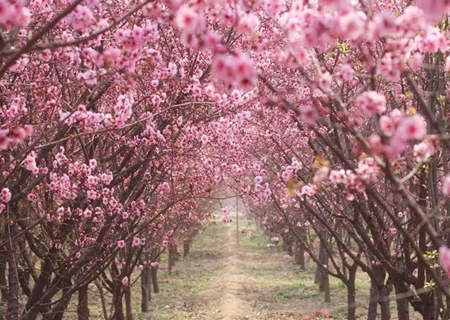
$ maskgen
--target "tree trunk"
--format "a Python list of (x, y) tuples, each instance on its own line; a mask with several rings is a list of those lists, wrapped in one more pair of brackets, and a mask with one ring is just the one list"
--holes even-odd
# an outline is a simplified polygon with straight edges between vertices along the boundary
[(390, 291), (388, 287), (384, 286), (379, 290), (380, 294), (380, 298), (379, 296), (380, 301), (381, 315), (381, 320), (389, 320), (391, 319), (390, 306), (390, 296), (389, 298)]
[(71, 287), (71, 283), (70, 279), (67, 279), (63, 282), (65, 282), (65, 286), (63, 290), (62, 294), (64, 298), (59, 301), (55, 306), (47, 311), (43, 318), (45, 320), (63, 320), (65, 311), (67, 309), (71, 299), (72, 295), (73, 294), (69, 294), (69, 290)]
[(435, 307), (435, 299), (434, 292), (432, 291), (420, 295), (421, 299), (423, 302), (423, 310), (424, 310), (422, 314), (423, 318), (423, 320), (435, 320), (437, 319), (437, 315)]
[(100, 281), (95, 281), (95, 284), (98, 290), (99, 294), (101, 300), (102, 308), (104, 319), (109, 319), (108, 313), (106, 307), (106, 302), (104, 294), (102, 285), (101, 285)]
[(19, 320), (19, 284), (18, 277), (17, 264), (15, 254), (15, 241), (11, 240), (14, 238), (14, 225), (6, 225), (6, 238), (8, 253), (8, 296), (7, 303), (8, 301), (7, 315), (8, 313), (7, 320)]
[[(396, 299), (397, 303), (397, 308), (398, 320), (409, 320), (409, 304), (407, 298), (402, 298), (400, 297)], [(408, 291), (403, 284), (399, 283), (398, 283), (394, 285), (395, 287), (396, 296), (398, 296)]]
[(367, 320), (376, 320), (377, 316), (377, 309), (379, 298), (379, 292), (378, 287), (375, 280), (371, 278), (370, 285), (370, 291), (369, 300), (368, 313)]
[(129, 286), (127, 286), (124, 290), (125, 299), (126, 313), (126, 320), (133, 320), (133, 316), (131, 300), (131, 290)]
[(299, 265), (302, 270), (305, 270), (306, 266), (305, 265), (305, 252), (303, 244), (301, 242), (297, 242), (295, 248), (295, 263)]
[(178, 254), (176, 245), (171, 243), (170, 245), (169, 243), (168, 254), (168, 273), (171, 274), (172, 270), (172, 269), (175, 265), (175, 263), (177, 260), (177, 254)]
[(320, 291), (323, 291), (323, 280), (322, 282), (323, 276), (322, 277), (323, 272), (323, 268), (321, 266), (322, 263), (323, 265), (324, 257), (324, 248), (322, 244), (322, 242), (320, 242), (319, 253), (319, 264), (317, 264), (317, 266), (315, 274), (315, 283), (319, 284), (319, 287)]
[(355, 283), (357, 267), (356, 265), (351, 267), (348, 271), (347, 293), (347, 319), (350, 320), (356, 320), (356, 292)]
[(88, 285), (85, 285), (78, 290), (78, 303), (77, 308), (78, 320), (89, 320), (89, 313), (88, 296), (89, 298), (88, 291)]
[(113, 313), (112, 319), (117, 320), (125, 320), (123, 311), (122, 296), (121, 284), (116, 284), (113, 293), (112, 303), (114, 307), (114, 315)]
[(149, 306), (148, 302), (149, 302), (151, 298), (150, 275), (150, 268), (146, 265), (142, 271), (141, 278), (141, 311), (143, 312), (147, 312)]
[(323, 279), (324, 297), (324, 302), (326, 303), (330, 303), (331, 301), (330, 286), (329, 279), (329, 275), (327, 272), (323, 272)]
[(153, 267), (152, 265), (151, 270), (151, 280), (153, 287), (154, 294), (155, 293), (159, 293), (159, 288), (158, 279), (157, 277), (158, 267)]
[(191, 240), (184, 240), (183, 245), (183, 257), (185, 257), (189, 254), (191, 245)]
[[(0, 311), (0, 315), (3, 315), (3, 309), (7, 306), (7, 302), (8, 292), (6, 275), (7, 269), (7, 254), (6, 250), (1, 250), (0, 253), (0, 290), (1, 294)], [(0, 242), (4, 242), (4, 238), (0, 238)]]

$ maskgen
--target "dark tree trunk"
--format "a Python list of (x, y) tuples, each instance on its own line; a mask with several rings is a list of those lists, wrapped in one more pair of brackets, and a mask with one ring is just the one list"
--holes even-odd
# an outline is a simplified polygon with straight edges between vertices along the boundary
[(158, 267), (153, 267), (152, 265), (151, 270), (151, 280), (153, 287), (154, 294), (155, 293), (159, 293), (159, 287), (157, 274), (158, 270)]
[(133, 320), (133, 316), (131, 300), (131, 290), (129, 286), (127, 286), (124, 290), (125, 299), (126, 313), (126, 320)]
[(367, 320), (376, 320), (377, 316), (377, 308), (379, 300), (379, 292), (378, 287), (375, 280), (371, 279), (369, 300), (368, 313)]
[(391, 319), (390, 306), (390, 296), (389, 298), (390, 291), (388, 287), (386, 286), (384, 286), (379, 289), (380, 294), (380, 298), (379, 296), (380, 301), (381, 315), (381, 320), (389, 320)]
[(71, 294), (68, 293), (68, 292), (70, 288), (71, 284), (70, 278), (65, 281), (66, 285), (62, 294), (65, 297), (57, 303), (54, 307), (49, 310), (48, 311), (43, 318), (45, 320), (63, 320), (65, 311), (67, 308), (70, 302), (71, 298)]
[(398, 320), (409, 320), (409, 303), (406, 297), (400, 297), (400, 295), (405, 293), (408, 291), (404, 285), (400, 283), (398, 283), (394, 285), (397, 298), (396, 297), (397, 305), (397, 310)]
[(168, 273), (171, 274), (172, 270), (175, 265), (175, 263), (177, 260), (177, 256), (178, 254), (176, 246), (173, 244), (169, 244), (168, 253)]
[(371, 280), (370, 297), (369, 303), (368, 318), (367, 320), (376, 320), (377, 314), (377, 309), (378, 303), (380, 306), (381, 320), (390, 320), (391, 316), (390, 311), (390, 297), (389, 299), (390, 289), (385, 284), (386, 272), (382, 266), (378, 265), (373, 265), (373, 270), (374, 276)]
[(7, 311), (7, 320), (19, 320), (19, 283), (18, 278), (17, 263), (15, 255), (15, 243), (12, 239), (14, 238), (14, 225), (5, 225), (6, 233), (5, 231), (8, 253), (8, 296), (7, 300), (8, 306)]
[(150, 273), (150, 268), (146, 265), (142, 271), (141, 278), (141, 311), (143, 312), (147, 312), (149, 307), (148, 303), (151, 299), (151, 295), (150, 278), (151, 280)]
[(324, 297), (324, 302), (329, 303), (331, 302), (331, 296), (330, 289), (329, 276), (327, 272), (323, 272), (323, 279)]
[(435, 307), (435, 299), (434, 292), (432, 291), (420, 295), (423, 305), (423, 310), (422, 317), (423, 315), (423, 320), (435, 320), (437, 319), (437, 315)]
[(95, 281), (95, 284), (98, 290), (101, 301), (102, 308), (104, 319), (109, 319), (108, 313), (106, 307), (106, 302), (103, 290), (103, 288), (100, 282), (99, 281)]
[(42, 307), (37, 303), (44, 293), (45, 289), (51, 280), (52, 270), (52, 258), (50, 253), (41, 264), (41, 272), (33, 288), (31, 297), (29, 298), (25, 307), (27, 311), (25, 316), (22, 316), (23, 320), (34, 320), (42, 309)]
[(319, 255), (319, 259), (320, 265), (317, 266), (316, 275), (318, 279), (319, 289), (324, 292), (324, 301), (328, 303), (331, 302), (330, 293), (329, 275), (326, 269), (328, 268), (328, 253), (326, 249), (326, 244), (321, 241), (320, 244)]
[(356, 320), (356, 291), (355, 284), (357, 267), (356, 265), (349, 268), (348, 272), (347, 293), (347, 319), (350, 320)]
[[(7, 305), (7, 302), (8, 292), (6, 275), (7, 269), (7, 251), (5, 250), (1, 250), (0, 253), (0, 284), (1, 300), (1, 304), (0, 308), (2, 309), (2, 307)], [(6, 241), (5, 240), (4, 238), (0, 238), (1, 243), (2, 242)]]
[(89, 307), (88, 296), (89, 298), (88, 291), (88, 285), (85, 285), (78, 290), (78, 301), (77, 310), (78, 320), (89, 320)]
[(296, 264), (298, 264), (302, 270), (305, 270), (306, 267), (305, 262), (305, 252), (303, 244), (301, 242), (297, 242), (296, 246), (295, 247), (295, 260)]
[(191, 242), (193, 241), (189, 240), (184, 240), (183, 245), (183, 257), (185, 257), (189, 254), (191, 245)]
[(117, 320), (125, 320), (123, 311), (122, 296), (121, 284), (116, 284), (116, 285), (113, 291), (113, 295), (112, 302), (114, 309), (114, 313), (112, 317), (112, 319)]

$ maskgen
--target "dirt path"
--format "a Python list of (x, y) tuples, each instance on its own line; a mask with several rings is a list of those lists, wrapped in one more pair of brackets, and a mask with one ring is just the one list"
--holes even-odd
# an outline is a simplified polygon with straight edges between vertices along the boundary
[(225, 253), (224, 269), (217, 280), (219, 282), (224, 284), (222, 293), (221, 314), (223, 320), (254, 319), (254, 315), (251, 307), (248, 302), (242, 299), (246, 287), (251, 285), (251, 279), (248, 274), (241, 273), (242, 261), (245, 261), (249, 259), (240, 249), (236, 242), (236, 233), (233, 225), (227, 225), (226, 239), (223, 240), (228, 242), (227, 249)]
[[(337, 281), (331, 278), (332, 304), (324, 304), (322, 295), (314, 281), (314, 268), (302, 271), (286, 257), (280, 248), (267, 247), (268, 240), (252, 221), (241, 219), (240, 245), (236, 245), (236, 227), (234, 223), (225, 225), (220, 222), (213, 223), (200, 235), (194, 241), (190, 255), (176, 264), (172, 275), (168, 275), (165, 269), (166, 263), (162, 263), (160, 274), (161, 293), (154, 296), (152, 303), (152, 312), (139, 319), (146, 320), (255, 320), (289, 320), (305, 318), (309, 315), (328, 310), (337, 319), (344, 319), (346, 310), (345, 299), (345, 288)], [(366, 305), (369, 283), (366, 279), (360, 278), (357, 282), (359, 292), (358, 297), (362, 307)], [(357, 308), (363, 315), (366, 311), (362, 308)], [(136, 298), (136, 310), (140, 299)]]

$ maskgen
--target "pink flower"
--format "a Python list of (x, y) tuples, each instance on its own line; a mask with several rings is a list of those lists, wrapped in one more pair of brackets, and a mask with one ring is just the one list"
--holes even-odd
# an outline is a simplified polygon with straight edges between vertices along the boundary
[(439, 250), (439, 259), (441, 266), (444, 270), (448, 278), (450, 278), (450, 249), (446, 246), (441, 246)]
[(227, 85), (232, 87), (234, 86), (239, 87), (245, 89), (249, 89), (255, 86), (257, 74), (255, 69), (250, 59), (245, 56), (241, 54), (235, 54), (233, 55), (220, 55), (216, 56), (213, 62), (212, 67), (213, 73), (217, 78), (217, 80), (223, 81)]
[(207, 143), (209, 140), (208, 136), (206, 135), (202, 135), (200, 139), (203, 145)]
[(161, 184), (159, 189), (161, 194), (166, 194), (170, 192), (170, 187), (169, 183), (165, 182)]
[(22, 1), (14, 1), (17, 3), (6, 1), (0, 1), (0, 26), (4, 27), (7, 30), (16, 27), (25, 27), (29, 23), (30, 17), (30, 12), (27, 8), (23, 7)]
[(96, 85), (97, 83), (97, 75), (96, 71), (92, 70), (88, 70), (82, 73), (79, 73), (78, 77), (80, 81), (83, 81), (86, 85), (91, 87)]
[(32, 202), (36, 201), (37, 198), (35, 194), (33, 193), (29, 193), (27, 196), (28, 201)]
[(300, 117), (302, 121), (306, 124), (311, 126), (314, 125), (318, 116), (317, 109), (312, 106), (308, 105), (301, 107), (301, 115)]
[(96, 159), (90, 159), (89, 162), (89, 166), (91, 169), (95, 169), (97, 167), (97, 163)]
[(159, 262), (151, 262), (150, 266), (151, 264), (151, 267), (155, 267), (154, 268), (159, 266)]
[(129, 278), (125, 276), (125, 277), (122, 278), (121, 282), (124, 287), (130, 286), (129, 285)]
[(402, 141), (414, 140), (415, 139), (420, 140), (424, 138), (427, 132), (426, 129), (426, 123), (424, 119), (417, 115), (405, 118), (399, 125), (395, 134), (396, 138)]
[(12, 197), (10, 190), (7, 188), (3, 188), (1, 191), (1, 198), (2, 202), (7, 203), (11, 200), (11, 195)]
[(254, 32), (258, 29), (260, 23), (258, 18), (256, 15), (252, 14), (246, 14), (248, 15), (241, 16), (241, 17), (237, 26), (237, 31), (243, 33), (250, 34)]
[(386, 99), (384, 95), (380, 94), (375, 91), (367, 91), (358, 96), (355, 103), (358, 108), (364, 116), (369, 117), (375, 114), (379, 114), (383, 113), (386, 109)]
[(261, 176), (256, 176), (254, 179), (255, 184), (261, 184), (263, 181), (263, 177)]
[(122, 249), (123, 248), (125, 247), (125, 242), (124, 240), (121, 240), (117, 241), (117, 247)]
[(197, 33), (201, 32), (204, 28), (204, 22), (201, 16), (198, 15), (193, 9), (186, 5), (180, 8), (177, 13), (175, 17), (175, 23), (178, 28), (182, 31), (186, 33)]
[(84, 212), (84, 217), (88, 218), (92, 217), (92, 211), (88, 209), (87, 208)]
[(134, 237), (132, 242), (132, 246), (135, 247), (142, 245), (142, 239), (138, 237)]
[(353, 11), (352, 11), (344, 15), (341, 16), (339, 21), (340, 25), (340, 31), (343, 38), (351, 40), (356, 40), (363, 35), (364, 29), (365, 17), (358, 13)]
[(450, 3), (449, 1), (439, 0), (418, 0), (417, 3), (418, 7), (422, 9), (426, 16), (429, 21), (433, 22), (438, 22), (450, 9)]
[(318, 184), (319, 184), (326, 179), (327, 179), (330, 171), (329, 167), (325, 167), (327, 166), (323, 167), (322, 167), (317, 170), (313, 178), (313, 183), (317, 185)]
[(414, 146), (414, 156), (416, 159), (416, 161), (420, 161), (424, 162), (428, 160), (435, 152), (436, 151), (434, 143), (431, 140), (427, 139), (426, 140)]
[(392, 136), (395, 130), (395, 126), (393, 120), (388, 116), (382, 115), (384, 116), (381, 116), (379, 121), (381, 132), (386, 136)]
[(442, 191), (445, 196), (450, 196), (450, 174), (448, 174), (444, 177), (442, 185)]

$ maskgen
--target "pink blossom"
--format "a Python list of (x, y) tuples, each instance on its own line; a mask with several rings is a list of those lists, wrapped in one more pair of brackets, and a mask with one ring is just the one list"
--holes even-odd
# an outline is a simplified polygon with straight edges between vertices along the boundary
[(207, 135), (202, 135), (200, 139), (203, 145), (206, 145), (204, 144), (208, 143), (209, 139)]
[(263, 181), (263, 177), (261, 176), (256, 176), (254, 179), (255, 184), (261, 184)]
[(85, 218), (89, 218), (92, 217), (92, 211), (88, 209), (84, 210), (84, 216)]
[(358, 96), (355, 102), (356, 106), (361, 112), (361, 114), (367, 117), (371, 116), (375, 114), (379, 114), (383, 113), (386, 109), (386, 100), (385, 96), (374, 91), (367, 91)]
[(78, 78), (82, 81), (88, 86), (95, 86), (97, 83), (97, 73), (93, 70), (87, 70), (87, 71), (80, 73), (79, 72)]
[(29, 24), (30, 18), (30, 12), (27, 8), (23, 7), (23, 2), (19, 0), (14, 2), (4, 1), (0, 1), (0, 26), (4, 27), (7, 31), (8, 30), (15, 27), (24, 27)]
[(314, 125), (318, 116), (318, 114), (317, 109), (310, 105), (306, 105), (301, 108), (300, 119), (306, 124), (311, 126)]
[(218, 80), (222, 80), (225, 84), (233, 87), (234, 86), (246, 89), (252, 88), (256, 83), (256, 71), (250, 59), (245, 56), (241, 54), (236, 54), (234, 55), (219, 55), (214, 59), (212, 67), (214, 73)]
[(117, 241), (117, 247), (120, 248), (124, 248), (125, 246), (125, 242), (124, 240), (121, 240)]
[(74, 29), (78, 30), (82, 30), (94, 24), (95, 23), (95, 19), (93, 14), (89, 7), (81, 5), (78, 5), (73, 12), (67, 19), (68, 21)]
[(27, 196), (28, 201), (33, 202), (35, 202), (37, 200), (37, 196), (33, 193), (29, 193)]
[(364, 34), (364, 29), (365, 17), (358, 12), (352, 11), (344, 15), (340, 16), (339, 21), (340, 32), (343, 38), (351, 40), (356, 40)]
[(132, 246), (135, 247), (142, 245), (142, 239), (138, 237), (134, 237), (132, 242)]
[(170, 192), (170, 186), (168, 182), (165, 182), (161, 184), (159, 189), (162, 194), (166, 194)]
[(382, 132), (385, 136), (392, 136), (395, 131), (395, 125), (393, 120), (388, 116), (384, 115), (382, 116), (381, 116), (379, 120), (380, 128)]
[(445, 246), (441, 246), (439, 250), (439, 261), (446, 274), (449, 279), (450, 277), (450, 250), (447, 246), (443, 245)]
[[(429, 53), (435, 53), (439, 51), (443, 52), (447, 51), (448, 47), (448, 42), (446, 38), (442, 32), (436, 27), (428, 26), (423, 34), (421, 38), (421, 51)], [(438, 0), (434, 2), (439, 2)]]
[(450, 196), (450, 174), (447, 174), (443, 179), (442, 187), (442, 191), (445, 196)]
[(96, 159), (90, 159), (89, 162), (89, 166), (91, 169), (95, 169), (97, 167), (97, 163)]
[(435, 153), (436, 149), (434, 144), (431, 140), (427, 139), (426, 140), (414, 146), (414, 156), (418, 162), (419, 161), (424, 162), (426, 161)]
[(327, 179), (330, 171), (329, 167), (324, 166), (324, 167), (319, 168), (316, 172), (313, 178), (313, 182), (315, 185), (319, 184), (326, 179)]
[(420, 140), (424, 138), (427, 132), (425, 120), (420, 116), (414, 115), (404, 119), (399, 125), (395, 134), (395, 138), (401, 141), (406, 141), (415, 139)]
[(7, 188), (3, 188), (1, 191), (1, 201), (5, 203), (8, 203), (11, 199), (12, 196), (10, 190)]
[(124, 287), (128, 287), (130, 283), (129, 282), (129, 278), (125, 276), (125, 277), (122, 278), (121, 282)]
[(175, 19), (175, 23), (178, 28), (182, 31), (186, 33), (192, 33), (201, 32), (204, 28), (204, 20), (199, 16), (195, 10), (186, 5), (180, 8), (177, 12)]
[(256, 15), (252, 14), (248, 14), (241, 16), (238, 24), (236, 30), (242, 33), (249, 34), (255, 32), (258, 28), (260, 23), (258, 18)]
[(434, 23), (439, 21), (445, 14), (449, 12), (450, 8), (450, 2), (445, 0), (418, 0), (417, 3), (418, 7), (422, 9), (429, 20)]

